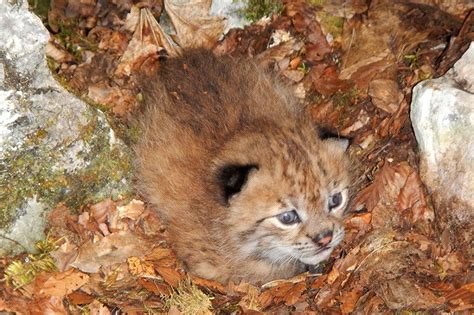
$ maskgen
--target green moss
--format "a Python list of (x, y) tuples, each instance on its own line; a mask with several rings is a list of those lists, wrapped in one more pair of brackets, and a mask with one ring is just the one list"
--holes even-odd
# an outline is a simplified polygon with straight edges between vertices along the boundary
[(5, 268), (5, 280), (9, 285), (13, 285), (16, 290), (32, 282), (38, 274), (44, 271), (47, 272), (51, 272), (57, 270), (53, 259), (50, 255), (50, 253), (58, 248), (58, 240), (54, 240), (48, 235), (45, 240), (37, 241), (36, 246), (38, 253), (36, 254), (30, 254), (25, 261), (18, 260), (14, 261)]
[(344, 23), (344, 18), (336, 16), (334, 16), (328, 13), (323, 11), (318, 11), (317, 16), (324, 33), (326, 34), (328, 33), (330, 34), (335, 38), (341, 37), (342, 35)]
[(332, 101), (334, 105), (344, 107), (349, 106), (357, 102), (357, 98), (361, 95), (361, 91), (357, 88), (353, 88), (348, 91), (342, 92), (337, 92), (333, 94), (330, 98)]
[(245, 5), (244, 8), (238, 11), (243, 17), (251, 22), (259, 21), (262, 17), (271, 15), (273, 13), (279, 14), (283, 7), (281, 0), (244, 0), (242, 1)]
[(47, 19), (48, 15), (48, 11), (50, 7), (50, 0), (28, 0), (29, 7), (31, 11), (32, 11), (41, 18), (43, 22), (48, 20)]
[[(21, 148), (7, 152), (0, 164), (7, 169), (0, 171), (0, 182), (6, 184), (0, 186), (0, 228), (5, 228), (9, 226), (16, 214), (17, 210), (21, 208), (26, 200), (33, 197), (50, 207), (54, 207), (58, 202), (65, 202), (70, 208), (78, 208), (82, 205), (89, 203), (94, 203), (108, 197), (116, 198), (120, 195), (125, 197), (132, 192), (129, 186), (131, 171), (131, 151), (125, 146), (110, 145), (110, 130), (97, 114), (92, 114), (90, 122), (82, 128), (78, 138), (68, 146), (63, 147), (57, 150), (51, 150), (40, 143), (40, 139), (47, 136), (46, 129), (40, 129), (30, 135)], [(69, 159), (84, 162), (77, 170), (69, 170), (61, 166), (65, 162), (60, 159), (69, 154), (68, 150), (74, 145), (79, 145), (83, 148)]]
[(77, 31), (81, 29), (77, 25), (79, 21), (71, 19), (66, 21), (58, 21), (58, 25), (59, 31), (54, 36), (68, 52), (76, 58), (76, 60), (81, 61), (82, 59), (82, 54), (81, 52), (85, 50), (95, 52), (98, 48), (98, 44), (93, 42), (89, 40), (83, 36)]
[(326, 2), (326, 0), (308, 0), (309, 4), (315, 6), (323, 6)]
[(183, 314), (211, 314), (212, 304), (211, 300), (214, 298), (207, 295), (203, 292), (195, 285), (188, 279), (180, 283), (180, 284), (172, 293), (170, 297), (163, 296), (167, 308), (176, 308)]

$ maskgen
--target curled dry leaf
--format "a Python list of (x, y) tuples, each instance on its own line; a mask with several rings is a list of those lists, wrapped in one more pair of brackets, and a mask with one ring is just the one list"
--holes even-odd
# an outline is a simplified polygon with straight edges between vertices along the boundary
[(189, 0), (185, 1), (169, 0), (164, 0), (165, 9), (171, 20), (176, 32), (176, 42), (183, 48), (212, 48), (223, 33), (225, 24), (225, 18), (209, 15), (209, 11), (212, 1), (210, 0)]
[(133, 36), (127, 48), (123, 54), (114, 74), (119, 76), (123, 75), (128, 76), (133, 72), (140, 69), (140, 67), (147, 59), (154, 58), (161, 49), (165, 49), (169, 56), (174, 57), (180, 55), (180, 49), (164, 31), (154, 17), (149, 8), (140, 8), (133, 6), (131, 12), (128, 17), (127, 27), (130, 28), (132, 23), (136, 23)]

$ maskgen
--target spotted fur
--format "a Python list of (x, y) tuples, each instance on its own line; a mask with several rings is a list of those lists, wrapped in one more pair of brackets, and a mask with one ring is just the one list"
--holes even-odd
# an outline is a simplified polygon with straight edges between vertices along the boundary
[[(140, 190), (156, 208), (167, 225), (172, 246), (191, 272), (205, 278), (218, 280), (223, 282), (245, 280), (253, 282), (262, 282), (293, 276), (305, 269), (306, 265), (314, 265), (328, 258), (332, 250), (343, 238), (344, 232), (341, 220), (347, 200), (347, 188), (349, 183), (348, 166), (344, 144), (333, 139), (321, 139), (313, 125), (299, 112), (286, 88), (249, 60), (229, 57), (215, 57), (210, 53), (194, 51), (181, 58), (166, 60), (155, 76), (142, 78), (140, 82), (146, 105), (142, 121), (143, 134), (136, 148), (138, 163), (138, 179)], [(279, 221), (278, 214), (295, 209), (301, 221), (289, 227)], [(332, 242), (322, 248), (315, 242), (316, 236), (329, 229), (333, 232)], [(339, 192), (344, 194), (343, 204), (334, 211), (328, 210), (328, 199)], [(245, 172), (232, 176), (222, 176), (222, 170), (229, 166), (239, 166)], [(240, 187), (228, 186), (242, 183)]]

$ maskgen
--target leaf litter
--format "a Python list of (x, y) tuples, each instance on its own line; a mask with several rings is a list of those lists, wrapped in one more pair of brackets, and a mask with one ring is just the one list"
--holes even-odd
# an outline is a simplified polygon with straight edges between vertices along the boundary
[(64, 1), (52, 1), (46, 22), (52, 34), (51, 41), (46, 50), (52, 71), (77, 94), (90, 100), (127, 128), (132, 128), (131, 119), (136, 113), (140, 98), (133, 85), (133, 73), (158, 64), (162, 56), (175, 56), (188, 47), (206, 47), (216, 53), (253, 56), (263, 65), (274, 69), (295, 90), (311, 120), (354, 139), (350, 151), (356, 174), (352, 189), (354, 193), (346, 221), (346, 236), (344, 242), (318, 271), (257, 286), (245, 282), (224, 284), (188, 275), (175, 256), (159, 217), (139, 196), (132, 200), (105, 200), (73, 210), (59, 203), (48, 216), (50, 226), (47, 239), (38, 244), (38, 253), (0, 259), (0, 268), (4, 281), (0, 282), (0, 310), (20, 313), (79, 313), (110, 314), (116, 310), (126, 313), (161, 312), (197, 314), (239, 312), (249, 314), (265, 312), (343, 313), (387, 313), (424, 311), (430, 313), (470, 313), (474, 307), (474, 289), (471, 257), (465, 255), (470, 244), (452, 244), (449, 235), (442, 234), (430, 197), (419, 176), (415, 142), (408, 117), (411, 88), (419, 81), (443, 74), (452, 66), (473, 39), (473, 4), (466, 0), (450, 7), (438, 1), (367, 1), (335, 2), (293, 0), (283, 1), (280, 9), (241, 29), (233, 29), (224, 35), (224, 18), (209, 15), (210, 0), (171, 1)]

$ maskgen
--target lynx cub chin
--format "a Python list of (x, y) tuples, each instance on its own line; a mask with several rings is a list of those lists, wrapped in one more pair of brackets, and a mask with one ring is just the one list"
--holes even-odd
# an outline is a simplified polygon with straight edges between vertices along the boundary
[(139, 80), (146, 106), (142, 121), (143, 135), (136, 147), (138, 162), (138, 178), (141, 191), (156, 208), (167, 226), (172, 246), (191, 273), (223, 282), (244, 280), (256, 283), (290, 277), (304, 271), (307, 265), (317, 264), (329, 257), (332, 251), (343, 239), (344, 231), (341, 220), (348, 200), (348, 160), (346, 156), (347, 140), (320, 137), (317, 130), (294, 105), (290, 93), (267, 73), (249, 60), (229, 57), (216, 57), (205, 51), (192, 51), (181, 57), (163, 62), (155, 77), (148, 76)]

